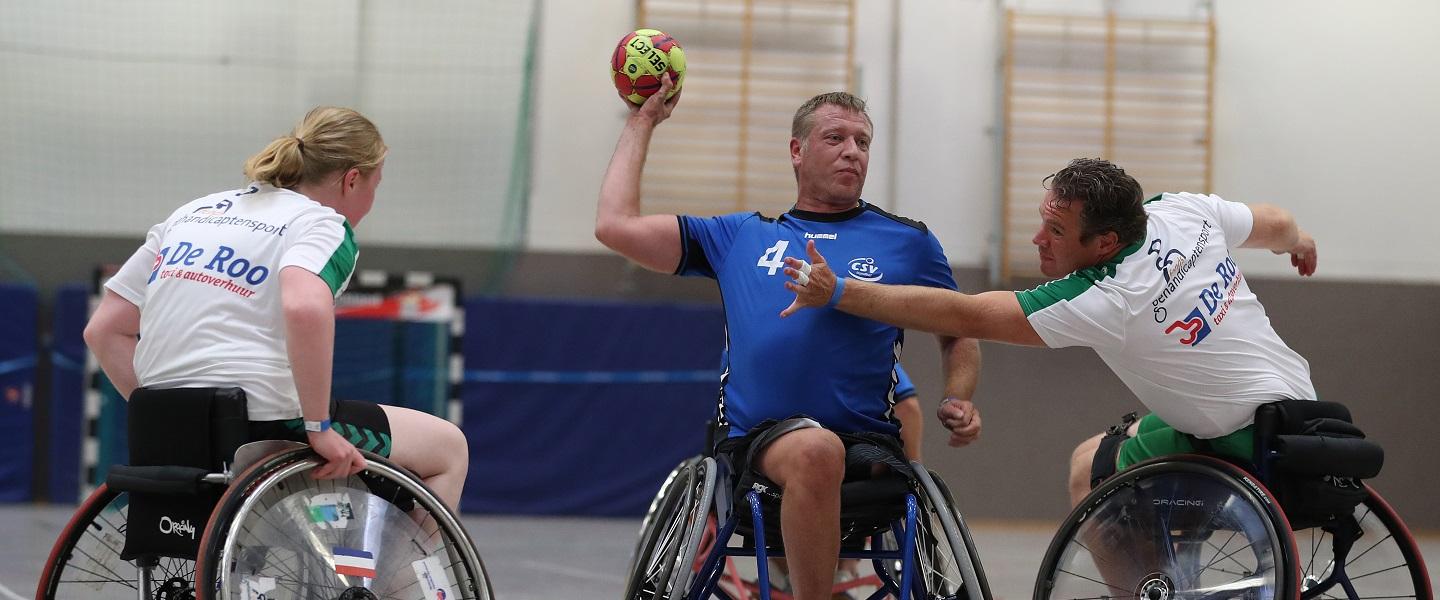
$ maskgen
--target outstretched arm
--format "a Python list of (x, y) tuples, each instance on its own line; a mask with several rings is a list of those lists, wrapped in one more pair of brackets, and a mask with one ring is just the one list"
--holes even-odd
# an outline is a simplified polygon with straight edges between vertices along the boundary
[(631, 105), (631, 113), (620, 136), (605, 175), (597, 208), (595, 232), (596, 238), (606, 246), (649, 270), (667, 273), (675, 271), (681, 256), (681, 244), (678, 220), (674, 215), (640, 215), (640, 180), (654, 128), (669, 117), (680, 97), (678, 92), (667, 101), (665, 97), (673, 86), (667, 74), (662, 80), (662, 87), (641, 106)]
[(1274, 205), (1266, 204), (1249, 205), (1254, 219), (1250, 236), (1240, 247), (1266, 249), (1278, 254), (1290, 254), (1291, 263), (1302, 277), (1313, 275), (1317, 265), (1316, 244), (1313, 238), (1299, 227), (1290, 211)]
[(795, 301), (780, 314), (785, 317), (802, 308), (831, 305), (844, 312), (901, 327), (960, 338), (984, 339), (1021, 345), (1046, 346), (1026, 318), (1014, 292), (994, 291), (973, 295), (932, 287), (880, 284), (847, 279), (837, 295), (837, 279), (811, 241), (807, 245), (810, 265), (792, 257), (786, 259), (786, 272), (793, 280), (785, 283), (786, 287), (797, 295)]

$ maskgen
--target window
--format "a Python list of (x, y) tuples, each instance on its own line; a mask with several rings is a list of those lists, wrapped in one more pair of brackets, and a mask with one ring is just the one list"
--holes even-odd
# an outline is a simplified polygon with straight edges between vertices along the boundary
[(1042, 179), (1078, 156), (1110, 159), (1138, 179), (1148, 196), (1167, 191), (1207, 193), (1210, 189), (1214, 43), (1213, 20), (1126, 19), (1115, 16), (1065, 16), (1017, 13), (1007, 12), (1004, 45), (1004, 167), (1001, 278), (1039, 275), (1037, 254), (1029, 241), (1039, 226), (1038, 203), (1043, 196)]
[(659, 29), (673, 36), (686, 51), (687, 71), (680, 108), (655, 134), (642, 181), (644, 213), (714, 214), (758, 210), (771, 216), (789, 209), (795, 200), (795, 180), (788, 153), (791, 120), (796, 109), (815, 94), (853, 88), (854, 0), (638, 0), (638, 22), (644, 27)]

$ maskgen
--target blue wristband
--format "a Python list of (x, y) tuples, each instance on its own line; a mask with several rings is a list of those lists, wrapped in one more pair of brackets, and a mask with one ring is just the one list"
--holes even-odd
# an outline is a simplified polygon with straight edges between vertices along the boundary
[(312, 432), (317, 433), (326, 431), (331, 429), (331, 422), (328, 418), (323, 420), (317, 421), (303, 420), (304, 429), (307, 433)]
[(826, 305), (827, 308), (833, 308), (839, 303), (846, 283), (847, 278), (837, 278), (834, 290)]

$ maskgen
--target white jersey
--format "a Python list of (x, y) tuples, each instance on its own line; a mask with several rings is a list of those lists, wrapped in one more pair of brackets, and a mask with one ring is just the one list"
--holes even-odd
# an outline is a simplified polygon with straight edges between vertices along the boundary
[(256, 183), (242, 189), (218, 193), (190, 202), (150, 229), (144, 243), (105, 286), (141, 309), (140, 336), (134, 362), (139, 385), (155, 387), (240, 387), (247, 393), (251, 420), (276, 420), (302, 416), (287, 352), (279, 273), (285, 266), (298, 266), (321, 276), (337, 297), (348, 283), (358, 254), (351, 229), (343, 216), (297, 192)]
[(1249, 238), (1254, 218), (1248, 206), (1210, 195), (1165, 193), (1145, 203), (1148, 220), (1145, 240), (1124, 249), (1109, 261), (1016, 295), (1031, 325), (1049, 347), (1089, 346), (1100, 356), (1148, 409), (1179, 431), (1209, 439), (1229, 434), (1251, 423), (1256, 406), (1280, 399), (1315, 399), (1307, 361), (1285, 345), (1273, 329), (1262, 307), (1229, 252)]

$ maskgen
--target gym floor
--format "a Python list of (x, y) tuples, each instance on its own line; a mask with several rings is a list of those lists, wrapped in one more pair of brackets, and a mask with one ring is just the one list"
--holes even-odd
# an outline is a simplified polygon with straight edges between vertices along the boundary
[[(639, 519), (598, 519), (470, 516), (463, 519), (486, 565), (497, 597), (501, 600), (548, 600), (568, 597), (619, 598), (623, 592), (626, 565), (638, 531)], [(0, 505), (0, 600), (30, 599), (52, 544), (74, 509), (69, 506)], [(1019, 600), (1031, 597), (1036, 574), (1056, 523), (969, 522), (996, 600)], [(1432, 587), (1440, 588), (1434, 565), (1440, 556), (1440, 535), (1420, 535), (1421, 549), (1431, 566)]]

